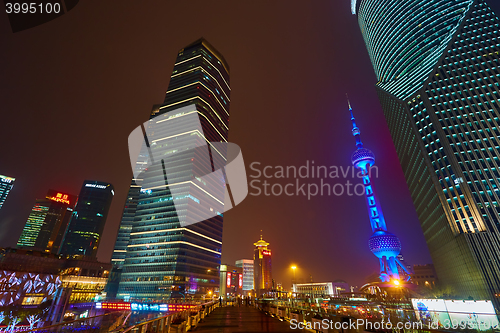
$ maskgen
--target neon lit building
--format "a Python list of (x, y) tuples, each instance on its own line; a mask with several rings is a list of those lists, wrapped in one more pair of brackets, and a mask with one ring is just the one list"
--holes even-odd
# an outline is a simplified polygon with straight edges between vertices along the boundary
[[(154, 106), (149, 118), (154, 122), (165, 124), (165, 129), (154, 132), (150, 147), (151, 155), (170, 156), (161, 163), (154, 163), (143, 170), (139, 178), (133, 179), (124, 211), (112, 259), (114, 267), (107, 290), (109, 296), (127, 300), (167, 300), (172, 298), (203, 297), (210, 290), (215, 291), (219, 286), (218, 268), (221, 260), (223, 214), (214, 210), (214, 216), (189, 225), (182, 225), (187, 216), (197, 213), (201, 202), (208, 197), (223, 201), (224, 193), (203, 192), (193, 178), (192, 161), (200, 157), (192, 150), (186, 150), (186, 146), (193, 143), (206, 145), (210, 142), (227, 142), (229, 113), (229, 66), (221, 54), (203, 38), (179, 50), (163, 104)], [(189, 117), (196, 116), (201, 126), (201, 132), (184, 123), (175, 128), (169, 127), (170, 120), (182, 121)]]
[(29, 216), (17, 243), (17, 247), (20, 248), (57, 253), (65, 233), (75, 205), (77, 200), (76, 196), (49, 189), (47, 193), (46, 198), (37, 200)]
[(370, 169), (375, 163), (375, 156), (370, 150), (363, 147), (360, 136), (360, 131), (356, 124), (351, 107), (349, 102), (349, 109), (353, 126), (352, 133), (356, 140), (356, 149), (352, 155), (351, 160), (354, 167), (360, 171), (363, 176), (362, 178), (365, 191), (365, 195), (371, 226), (373, 233), (369, 240), (369, 247), (373, 254), (379, 259), (380, 267), (380, 272), (379, 277), (382, 282), (387, 282), (401, 279), (400, 271), (405, 271), (409, 279), (409, 274), (404, 266), (398, 258), (401, 251), (401, 243), (398, 237), (387, 231), (386, 223), (384, 217), (375, 189), (375, 187), (370, 178)]
[(272, 270), (271, 251), (272, 250), (268, 249), (269, 244), (263, 240), (261, 235), (260, 240), (254, 243), (255, 247), (254, 252), (254, 286), (257, 297), (259, 297), (266, 292), (273, 289), (272, 274)]
[(0, 209), (1, 209), (10, 191), (11, 190), (12, 190), (15, 179), (15, 178), (0, 175)]
[(71, 294), (68, 298), (70, 303), (85, 302), (93, 301), (97, 295), (103, 291), (111, 265), (86, 258), (82, 260), (68, 259), (56, 254), (39, 251), (5, 248), (0, 248), (0, 306), (25, 305), (37, 305), (49, 299), (54, 298), (57, 290), (63, 288)]
[(376, 86), (379, 97), (434, 264), (440, 283), (453, 287), (463, 298), (492, 299), (500, 292), (500, 154), (500, 110), (498, 99), (500, 91), (500, 21), (484, 0), (432, 0), (428, 1), (374, 0), (353, 0), (353, 12), (357, 13), (360, 27), (378, 80)]
[(245, 259), (240, 259), (242, 260), (237, 260), (235, 263), (236, 267), (242, 268), (243, 272), (243, 291), (246, 292), (253, 290), (254, 290), (254, 262), (253, 260)]
[(67, 229), (59, 253), (70, 256), (78, 255), (79, 256), (86, 256), (95, 258), (97, 253), (98, 248), (114, 193), (113, 185), (105, 182), (86, 180), (83, 184), (79, 195), (78, 200)]
[(228, 265), (221, 265), (219, 270), (220, 278), (219, 293), (219, 297), (225, 298), (227, 297), (231, 298), (242, 294), (243, 290), (243, 269), (239, 267)]

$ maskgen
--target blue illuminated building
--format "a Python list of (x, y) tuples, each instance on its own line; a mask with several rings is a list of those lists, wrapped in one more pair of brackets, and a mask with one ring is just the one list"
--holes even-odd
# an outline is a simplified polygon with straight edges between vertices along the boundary
[(436, 271), (440, 284), (452, 287), (461, 298), (490, 299), (500, 308), (500, 83), (500, 20), (485, 0), (353, 0), (352, 4), (377, 78), (376, 89)]
[(399, 273), (400, 270), (406, 273), (404, 279), (409, 278), (409, 273), (405, 267), (398, 258), (401, 250), (401, 243), (398, 237), (387, 231), (386, 223), (383, 214), (374, 186), (370, 178), (370, 169), (375, 163), (375, 157), (372, 151), (363, 147), (360, 136), (360, 131), (355, 122), (351, 107), (349, 102), (349, 109), (353, 126), (352, 133), (356, 140), (356, 149), (352, 155), (351, 160), (354, 167), (360, 171), (362, 176), (370, 222), (373, 233), (369, 240), (369, 247), (373, 254), (379, 259), (380, 265), (380, 278), (382, 282), (388, 282), (394, 280), (400, 280), (401, 277)]

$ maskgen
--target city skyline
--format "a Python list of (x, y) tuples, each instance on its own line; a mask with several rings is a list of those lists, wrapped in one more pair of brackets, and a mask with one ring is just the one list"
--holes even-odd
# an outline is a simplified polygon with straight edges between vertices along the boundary
[[(266, 4), (265, 12), (259, 6), (228, 3), (202, 5), (194, 10), (192, 27), (175, 34), (169, 33), (183, 22), (179, 17), (160, 25), (162, 11), (180, 12), (193, 10), (182, 4), (162, 5), (162, 9), (145, 8), (148, 20), (141, 21), (137, 15), (138, 4), (124, 4), (121, 9), (139, 22), (132, 27), (128, 26), (122, 16), (113, 14), (113, 5), (104, 2), (98, 14), (85, 2), (66, 15), (45, 25), (16, 34), (2, 34), (0, 38), (6, 50), (0, 56), (6, 84), (1, 95), (6, 110), (20, 110), (4, 116), (7, 123), (15, 123), (24, 113), (26, 134), (16, 145), (2, 145), (7, 156), (15, 157), (3, 164), (0, 173), (15, 177), (16, 183), (0, 213), (0, 221), (5, 227), (0, 235), (0, 246), (14, 246), (36, 198), (44, 197), (47, 188), (56, 188), (67, 193), (79, 193), (81, 179), (99, 179), (113, 184), (116, 191), (98, 255), (100, 260), (109, 261), (132, 175), (127, 150), (127, 137), (136, 126), (146, 121), (152, 102), (164, 98), (166, 77), (170, 75), (178, 49), (203, 35), (223, 54), (232, 67), (231, 139), (243, 149), (247, 166), (256, 161), (266, 165), (289, 165), (300, 167), (310, 160), (319, 165), (349, 166), (352, 143), (345, 115), (345, 92), (349, 93), (354, 109), (358, 111), (365, 137), (377, 157), (380, 181), (386, 184), (379, 192), (390, 228), (405, 245), (404, 256), (410, 264), (427, 264), (431, 261), (374, 87), (376, 80), (356, 19), (350, 13), (348, 0), (334, 3), (306, 4), (302, 2)], [(297, 278), (312, 275), (317, 281), (343, 279), (354, 285), (364, 283), (364, 278), (379, 269), (367, 247), (370, 230), (366, 211), (361, 209), (364, 199), (354, 196), (316, 198), (248, 196), (243, 203), (225, 215), (222, 262), (230, 263), (252, 256), (252, 245), (262, 229), (264, 237), (273, 247), (273, 274), (278, 282), (288, 283), (291, 277), (290, 264), (297, 264)], [(58, 151), (31, 147), (43, 139), (59, 145)], [(4, 144), (18, 135), (14, 129), (7, 128), (0, 134)], [(236, 14), (239, 9), (262, 19), (259, 25)], [(226, 9), (229, 14), (221, 22), (204, 17), (206, 13), (218, 14)], [(347, 257), (362, 264), (338, 270)], [(338, 256), (325, 263), (321, 256)], [(33, 160), (44, 161), (33, 169)], [(60, 152), (71, 152), (71, 159)], [(9, 30), (4, 21), (0, 29)], [(342, 227), (340, 221), (349, 221)]]

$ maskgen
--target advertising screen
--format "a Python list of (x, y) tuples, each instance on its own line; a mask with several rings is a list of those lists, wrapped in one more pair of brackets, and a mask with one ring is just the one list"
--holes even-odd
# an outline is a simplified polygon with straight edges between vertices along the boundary
[(499, 322), (491, 301), (455, 300), (431, 299), (412, 299), (412, 304), (418, 320), (422, 321), (423, 324), (435, 329), (441, 328), (448, 329), (473, 329), (483, 331), (493, 328), (498, 328)]
[(498, 327), (499, 323), (492, 304), (490, 301), (452, 300), (445, 300), (445, 302), (450, 318), (452, 325), (455, 326), (464, 327), (472, 329), (483, 330)]

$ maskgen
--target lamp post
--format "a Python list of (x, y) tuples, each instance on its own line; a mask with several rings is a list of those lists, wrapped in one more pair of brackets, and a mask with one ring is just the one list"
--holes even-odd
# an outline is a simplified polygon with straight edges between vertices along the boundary
[(295, 282), (296, 284), (296, 271), (297, 267), (294, 265), (292, 266), (291, 267), (291, 268), (293, 272), (292, 288), (293, 291), (293, 286)]

